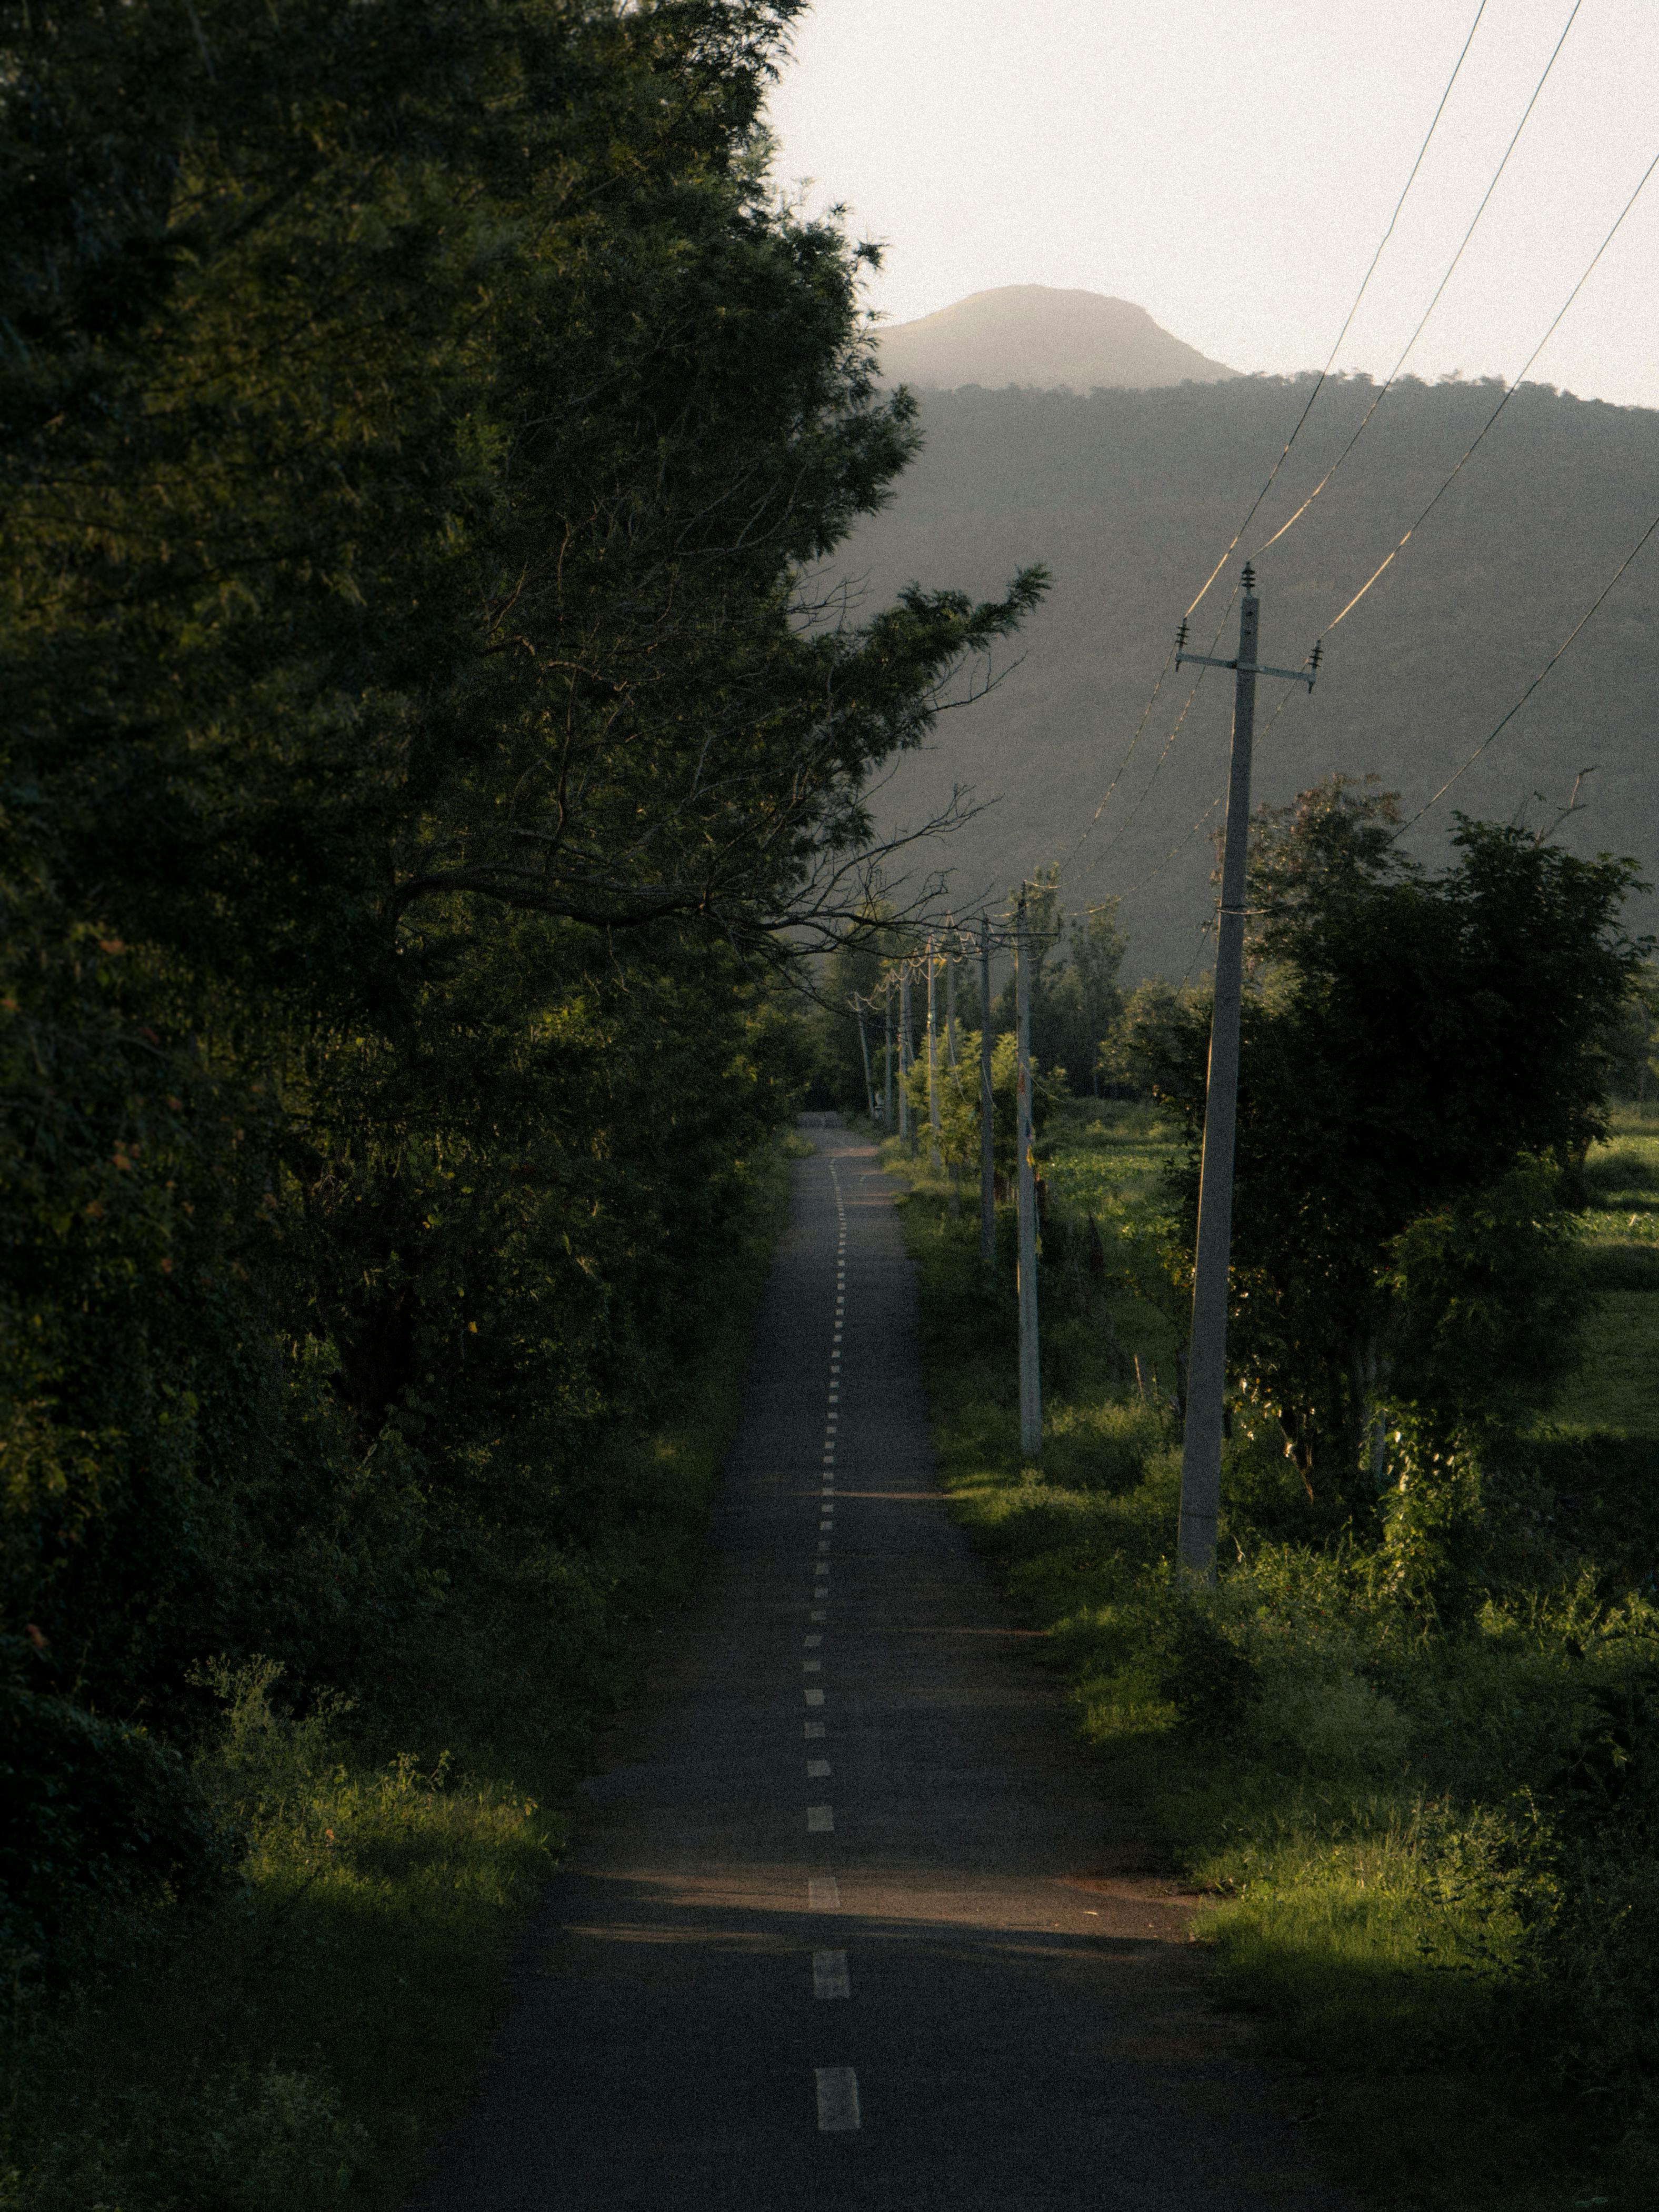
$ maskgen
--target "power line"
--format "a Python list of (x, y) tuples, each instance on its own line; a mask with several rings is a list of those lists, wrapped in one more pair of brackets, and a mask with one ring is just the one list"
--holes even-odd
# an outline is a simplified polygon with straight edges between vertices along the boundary
[(1304, 515), (1349, 457), (1399, 375), (1445, 291), (1490, 202), (1547, 81), (1583, 2), (1575, 0), (1571, 13), (1499, 163), (1427, 307), (1383, 384), (1379, 387), (1351, 437), (1321, 479), (1283, 525), (1256, 550), (1255, 558), (1279, 542)]
[(1638, 199), (1659, 163), (1656, 153), (1561, 307), (1475, 436), (1392, 550), (1327, 626), (1327, 632), (1341, 622), (1378, 580), (1432, 512), (1487, 435), (1577, 299)]
[(1599, 610), (1659, 528), (1659, 515), (1656, 514), (1582, 617), (1527, 687), (1489, 733), (1415, 814), (1394, 834), (1395, 842), (1431, 810), (1494, 742), (1535, 692)]
[[(1267, 478), (1227, 547), (1186, 611), (1188, 619), (1194, 612), (1239, 543), (1271, 488), (1280, 469), (1296, 442), (1329, 374), (1338, 352), (1350, 329), (1386, 246), (1394, 232), (1406, 201), (1427, 153), (1486, 9), (1486, 0), (1481, 0), (1408, 176), (1390, 216), (1389, 222), (1341, 327), (1298, 419)], [(1421, 324), (1413, 336), (1413, 345), (1422, 327)]]
[[(1333, 344), (1298, 418), (1262, 485), (1224, 551), (1186, 611), (1188, 617), (1195, 611), (1261, 505), (1307, 422), (1371, 282), (1431, 143), (1484, 15), (1488, 0), (1480, 1), (1389, 219)], [(1131, 740), (1089, 823), (1062, 866), (1067, 871), (1100, 820), (1139, 745), (1174, 659), (1173, 645), (1155, 681)], [(1198, 687), (1194, 685), (1176, 725), (1177, 732)], [(1173, 732), (1158, 766), (1173, 740)], [(1147, 791), (1158, 775), (1156, 767)]]

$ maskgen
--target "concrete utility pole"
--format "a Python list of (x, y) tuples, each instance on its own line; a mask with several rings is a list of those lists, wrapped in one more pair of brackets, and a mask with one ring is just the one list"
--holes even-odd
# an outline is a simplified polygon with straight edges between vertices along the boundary
[(908, 1155), (913, 1159), (917, 1157), (919, 1146), (915, 1113), (909, 1100), (907, 1078), (914, 1067), (915, 1060), (911, 994), (911, 963), (907, 960), (901, 970), (900, 1113), (901, 1132), (907, 1140)]
[(1231, 668), (1237, 675), (1218, 934), (1214, 998), (1201, 1162), (1190, 1348), (1188, 1361), (1178, 1547), (1182, 1566), (1206, 1580), (1214, 1579), (1220, 1484), (1243, 947), (1255, 683), (1258, 673), (1304, 681), (1311, 691), (1320, 658), (1318, 645), (1302, 671), (1265, 668), (1256, 661), (1260, 605), (1253, 567), (1243, 568), (1237, 655), (1230, 661), (1185, 652), (1186, 623), (1178, 635), (1176, 661)]
[[(946, 1062), (950, 1073), (953, 1110), (958, 1098), (956, 1001), (957, 941), (953, 922), (945, 940), (947, 948), (945, 955)], [(949, 1169), (950, 1182), (949, 1214), (953, 1220), (960, 1218), (961, 1164), (954, 1158)]]
[(988, 917), (981, 917), (980, 927), (981, 1009), (981, 1015), (980, 1067), (981, 1176), (981, 1259), (983, 1276), (988, 1290), (994, 1282), (996, 1249), (994, 1150), (994, 1098), (992, 1069), (990, 981), (990, 928)]
[(1036, 1459), (1041, 1454), (1042, 1419), (1036, 1276), (1036, 1232), (1030, 1042), (1030, 965), (1024, 893), (1022, 890), (1017, 912), (1017, 1067), (1018, 1273), (1020, 1448), (1025, 1459)]
[(890, 971), (885, 979), (884, 997), (884, 1024), (885, 1050), (884, 1079), (883, 1118), (884, 1128), (890, 1134), (893, 1129), (894, 1059), (895, 1037), (892, 980)]
[(941, 1118), (939, 1091), (938, 1039), (936, 1016), (936, 982), (937, 963), (933, 939), (929, 937), (927, 946), (927, 1101), (930, 1128), (929, 1145), (929, 1167), (937, 1174), (943, 1165), (940, 1146)]
[(911, 1139), (909, 1092), (905, 1086), (905, 1079), (909, 1073), (909, 967), (899, 967), (898, 971), (898, 1136), (901, 1141), (908, 1141), (913, 1153), (916, 1146)]
[(855, 996), (851, 1001), (857, 1021), (863, 1066), (868, 1109), (872, 1122), (876, 1117), (876, 1104), (865, 1020), (865, 1012), (862, 1000)]

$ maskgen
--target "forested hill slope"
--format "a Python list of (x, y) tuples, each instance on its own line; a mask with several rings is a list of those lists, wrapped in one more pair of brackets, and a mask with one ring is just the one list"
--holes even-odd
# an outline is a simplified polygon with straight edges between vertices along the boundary
[[(923, 396), (926, 447), (885, 514), (864, 526), (840, 561), (875, 598), (911, 577), (945, 573), (988, 588), (1022, 560), (1048, 562), (1055, 586), (1023, 638), (1024, 659), (990, 699), (944, 720), (930, 752), (908, 759), (878, 800), (888, 818), (918, 819), (962, 782), (994, 806), (943, 848), (960, 908), (1073, 848), (1123, 758), (1183, 610), (1234, 532), (1304, 406), (1310, 380), (1254, 378), (1152, 391), (956, 390)], [(1380, 775), (1413, 810), (1480, 741), (1533, 678), (1659, 508), (1659, 412), (1588, 403), (1540, 385), (1521, 390), (1446, 496), (1364, 600), (1328, 638), (1323, 672), (1311, 697), (1264, 684), (1258, 714), (1257, 795), (1279, 800), (1333, 770)], [(1506, 819), (1537, 790), (1559, 809), (1580, 769), (1595, 766), (1562, 838), (1573, 850), (1630, 853), (1659, 878), (1659, 765), (1653, 756), (1659, 681), (1659, 542), (1653, 544), (1528, 705), (1415, 836), (1425, 854), (1437, 850), (1453, 807)], [(1396, 386), (1328, 489), (1289, 536), (1261, 556), (1264, 659), (1293, 667), (1426, 503), (1496, 405), (1501, 386), (1449, 381)], [(1121, 892), (1132, 942), (1126, 973), (1184, 970), (1211, 903), (1209, 830), (1188, 834), (1224, 787), (1231, 678), (1210, 676), (1156, 776), (1152, 774), (1189, 686), (1172, 672), (1115, 794), (1066, 878), (1067, 906)], [(1287, 517), (1346, 442), (1376, 388), (1358, 377), (1328, 385), (1267, 502), (1192, 624), (1194, 645), (1207, 649), (1243, 560)]]

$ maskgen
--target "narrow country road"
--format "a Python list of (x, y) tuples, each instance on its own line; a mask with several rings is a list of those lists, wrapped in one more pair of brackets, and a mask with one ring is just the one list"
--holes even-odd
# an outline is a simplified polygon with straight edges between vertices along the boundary
[(1237, 2033), (1206, 2009), (1204, 1966), (1131, 1819), (1103, 1802), (1097, 1776), (1070, 1734), (1063, 1699), (946, 1514), (933, 1479), (914, 1329), (914, 1288), (890, 1188), (867, 1143), (830, 1125), (811, 1127), (817, 1156), (795, 1165), (792, 1219), (772, 1272), (700, 1597), (660, 1634), (646, 1694), (608, 1746), (612, 1764), (585, 1789), (574, 1850), (523, 1947), (514, 1993), (470, 2112), (438, 2155), (415, 2203), (426, 2212), (1334, 2212), (1340, 2199), (1310, 2171), (1283, 2088), (1241, 2054)]

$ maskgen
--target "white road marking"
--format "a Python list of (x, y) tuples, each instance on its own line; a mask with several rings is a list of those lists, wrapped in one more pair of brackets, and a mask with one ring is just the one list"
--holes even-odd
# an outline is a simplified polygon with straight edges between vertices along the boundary
[(806, 1822), (809, 1833), (823, 1833), (833, 1832), (834, 1826), (833, 1808), (828, 1805), (816, 1805), (806, 1808)]
[(814, 1911), (838, 1911), (841, 1907), (837, 1879), (832, 1876), (818, 1876), (809, 1878), (809, 1909)]
[(812, 1953), (813, 1994), (816, 1999), (850, 1998), (850, 1985), (846, 1952), (842, 1950), (822, 1950)]
[(803, 1639), (804, 1648), (811, 1649), (821, 1646), (823, 1639), (821, 1633), (806, 1633)]
[(814, 1609), (810, 1612), (809, 1616), (810, 1620), (819, 1622), (824, 1621), (826, 1615), (823, 1609)]
[(804, 1736), (805, 1740), (817, 1740), (824, 1738), (826, 1732), (825, 1723), (820, 1721), (808, 1721), (804, 1725)]
[(808, 1659), (802, 1662), (802, 1673), (816, 1673), (822, 1672), (823, 1663), (820, 1659)]
[(808, 1778), (824, 1778), (829, 1777), (831, 1771), (830, 1761), (822, 1759), (815, 1759), (806, 1761), (806, 1770)]
[(818, 1547), (819, 1554), (827, 1553), (830, 1548), (830, 1542), (826, 1540), (821, 1539)]
[(817, 2068), (815, 2071), (819, 2131), (826, 2132), (858, 2130), (861, 2124), (857, 2077), (854, 2069), (847, 2067)]
[(804, 1698), (806, 1705), (810, 1707), (822, 1706), (824, 1701), (824, 1691), (819, 1686), (808, 1686), (804, 1689)]

